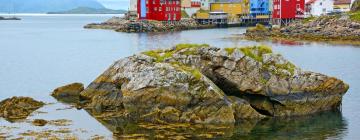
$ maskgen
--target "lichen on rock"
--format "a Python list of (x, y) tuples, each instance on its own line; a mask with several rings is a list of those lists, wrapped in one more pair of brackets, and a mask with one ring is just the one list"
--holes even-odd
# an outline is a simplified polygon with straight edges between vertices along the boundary
[(338, 108), (342, 98), (349, 86), (339, 79), (312, 72), (303, 71), (280, 55), (273, 53), (270, 47), (260, 46), (221, 49), (204, 45), (186, 45), (182, 44), (170, 49), (144, 52), (117, 61), (95, 80), (81, 93), (81, 97), (86, 100), (85, 108), (97, 117), (119, 117), (138, 122), (148, 122), (165, 124), (170, 123), (232, 123), (246, 119), (260, 119), (266, 117), (279, 117), (305, 115)]

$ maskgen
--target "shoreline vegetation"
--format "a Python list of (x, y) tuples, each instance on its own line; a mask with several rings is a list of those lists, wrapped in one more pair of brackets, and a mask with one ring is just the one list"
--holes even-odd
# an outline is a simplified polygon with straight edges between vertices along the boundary
[(338, 15), (327, 16), (315, 17), (311, 17), (301, 21), (296, 21), (292, 23), (287, 26), (279, 27), (268, 28), (262, 25), (258, 24), (257, 26), (248, 28), (245, 34), (239, 37), (242, 39), (252, 40), (259, 41), (269, 40), (276, 41), (303, 41), (320, 42), (324, 42), (334, 44), (344, 44), (349, 45), (360, 46), (360, 12), (351, 12)]
[(190, 18), (171, 23), (159, 21), (149, 20), (129, 20), (123, 17), (114, 17), (102, 23), (92, 23), (85, 26), (84, 27), (84, 28), (89, 29), (102, 29), (113, 30), (117, 32), (139, 33), (144, 32), (165, 32), (178, 31), (196, 29), (203, 29), (214, 28), (217, 26), (213, 25), (201, 25), (197, 23), (194, 19)]

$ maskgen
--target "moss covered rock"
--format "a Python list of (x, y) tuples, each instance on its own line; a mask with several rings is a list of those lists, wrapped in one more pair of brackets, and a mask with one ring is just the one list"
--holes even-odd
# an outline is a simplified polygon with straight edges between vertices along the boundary
[(92, 113), (99, 117), (118, 116), (137, 121), (164, 123), (188, 122), (197, 123), (230, 123), (241, 120), (267, 117), (304, 115), (338, 108), (342, 98), (349, 86), (339, 79), (312, 72), (303, 71), (285, 59), (281, 55), (273, 53), (270, 47), (262, 46), (223, 49), (200, 45), (182, 44), (171, 49), (146, 52), (125, 58), (116, 62), (88, 86), (80, 95), (89, 102), (85, 105)]
[[(81, 94), (86, 98), (92, 101), (86, 107), (91, 108), (91, 112), (95, 114), (102, 114), (105, 112), (114, 112), (118, 115), (139, 121), (159, 123), (193, 122), (196, 123), (231, 123), (235, 122), (232, 104), (222, 90), (221, 90), (210, 80), (196, 69), (182, 64), (168, 63), (164, 63), (158, 62), (157, 58), (148, 56), (143, 54), (138, 54), (118, 61), (86, 88)], [(240, 106), (246, 104), (246, 102), (237, 104)], [(249, 108), (248, 109), (256, 113), (255, 109)], [(259, 113), (255, 115), (261, 116)]]

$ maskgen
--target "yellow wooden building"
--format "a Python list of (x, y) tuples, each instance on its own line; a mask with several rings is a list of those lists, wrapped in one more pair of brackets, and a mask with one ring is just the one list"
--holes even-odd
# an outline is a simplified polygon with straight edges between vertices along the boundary
[(210, 6), (210, 11), (213, 12), (223, 12), (228, 13), (229, 17), (230, 16), (244, 15), (249, 14), (250, 10), (249, 9), (249, 0), (243, 0), (240, 2), (225, 2), (211, 3)]

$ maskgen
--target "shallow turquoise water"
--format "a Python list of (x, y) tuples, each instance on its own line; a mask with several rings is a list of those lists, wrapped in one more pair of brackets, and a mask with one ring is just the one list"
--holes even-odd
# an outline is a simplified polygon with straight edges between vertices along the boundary
[[(104, 21), (111, 16), (22, 16), (23, 20), (19, 21), (0, 21), (0, 100), (13, 96), (29, 96), (48, 103), (54, 103), (39, 110), (49, 112), (44, 114), (35, 114), (28, 119), (42, 118), (50, 120), (57, 119), (71, 119), (73, 123), (70, 127), (79, 137), (88, 138), (96, 134), (112, 138), (114, 128), (122, 128), (122, 125), (100, 122), (91, 117), (86, 111), (73, 109), (58, 110), (68, 106), (57, 102), (48, 95), (54, 88), (68, 83), (77, 82), (88, 84), (100, 74), (111, 64), (116, 60), (145, 50), (161, 48), (167, 48), (179, 43), (205, 43), (220, 47), (230, 47), (247, 45), (264, 44), (272, 46), (275, 51), (282, 54), (297, 65), (304, 69), (322, 73), (340, 78), (350, 84), (350, 88), (343, 101), (342, 112), (331, 112), (286, 120), (271, 119), (249, 124), (248, 126), (238, 125), (226, 130), (226, 135), (219, 138), (235, 139), (360, 139), (360, 112), (358, 108), (360, 101), (359, 89), (360, 79), (360, 48), (343, 45), (334, 45), (314, 43), (306, 44), (286, 44), (266, 42), (261, 43), (229, 39), (232, 35), (243, 33), (245, 29), (239, 28), (195, 30), (170, 33), (129, 34), (103, 30), (88, 30), (81, 28), (87, 23)], [(20, 128), (9, 131), (16, 137), (18, 133), (28, 129), (43, 130), (53, 126), (35, 127), (25, 122), (21, 123), (10, 123), (0, 118), (0, 126), (15, 126)], [(142, 133), (152, 133), (152, 130), (141, 130)], [(136, 130), (125, 132), (128, 133), (141, 133)], [(79, 128), (86, 129), (86, 133), (80, 132)], [(0, 128), (0, 133), (7, 131)]]

